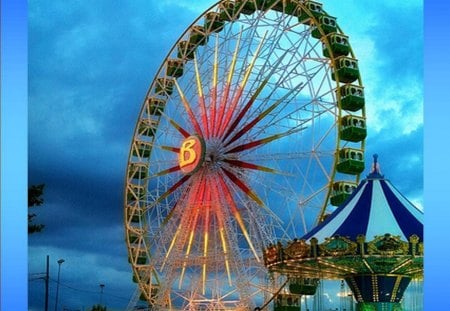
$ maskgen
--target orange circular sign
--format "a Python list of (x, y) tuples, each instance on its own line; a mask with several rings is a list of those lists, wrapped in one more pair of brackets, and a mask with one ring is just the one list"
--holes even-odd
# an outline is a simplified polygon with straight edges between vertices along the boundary
[(205, 145), (203, 139), (198, 136), (194, 135), (188, 137), (182, 142), (179, 154), (179, 166), (181, 170), (184, 174), (191, 174), (197, 170), (202, 164), (204, 160), (205, 154)]

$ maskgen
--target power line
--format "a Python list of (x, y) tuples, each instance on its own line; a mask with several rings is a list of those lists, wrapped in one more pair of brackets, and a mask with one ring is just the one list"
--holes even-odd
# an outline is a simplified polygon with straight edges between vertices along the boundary
[[(96, 295), (100, 294), (97, 292), (99, 291), (88, 290), (84, 289), (80, 289), (60, 282), (59, 284), (64, 287), (70, 289), (74, 291), (91, 294)], [(114, 298), (123, 300), (127, 301), (130, 299), (122, 297), (107, 293), (103, 293), (103, 295), (109, 296)], [(50, 281), (57, 283), (57, 280), (50, 278)]]

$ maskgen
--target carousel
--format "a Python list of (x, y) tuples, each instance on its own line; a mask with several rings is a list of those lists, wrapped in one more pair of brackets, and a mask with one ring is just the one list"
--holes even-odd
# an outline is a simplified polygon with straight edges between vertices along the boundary
[(371, 173), (362, 181), (349, 198), (320, 224), (301, 238), (295, 239), (286, 244), (271, 245), (265, 249), (265, 264), (270, 272), (286, 277), (289, 293), (280, 293), (273, 303), (275, 311), (300, 310), (300, 304), (296, 303), (302, 296), (314, 294), (320, 280), (345, 280), (356, 302), (356, 311), (400, 311), (405, 310), (401, 303), (405, 291), (412, 280), (423, 280), (423, 212), (417, 208), (407, 199), (382, 175), (375, 155)]

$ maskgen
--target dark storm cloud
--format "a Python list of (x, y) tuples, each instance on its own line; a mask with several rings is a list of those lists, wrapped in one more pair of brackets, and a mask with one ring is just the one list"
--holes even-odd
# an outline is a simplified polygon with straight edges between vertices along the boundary
[[(170, 14), (164, 4), (153, 1), (118, 2), (113, 7), (110, 1), (79, 1), (59, 2), (42, 0), (29, 3), (29, 184), (45, 183), (44, 206), (35, 208), (37, 222), (45, 224), (44, 232), (29, 237), (30, 274), (45, 271), (45, 255), (51, 255), (51, 275), (55, 278), (56, 260), (63, 257), (66, 261), (63, 266), (65, 283), (76, 289), (65, 289), (69, 295), (61, 296), (60, 301), (74, 307), (89, 306), (98, 302), (98, 283), (106, 283), (105, 298), (107, 292), (126, 297), (126, 301), (112, 297), (110, 306), (126, 306), (134, 290), (124, 242), (122, 198), (127, 155), (138, 113), (148, 87), (160, 64), (177, 38), (198, 14), (172, 4)], [(43, 286), (38, 279), (30, 284), (30, 309), (42, 309)], [(55, 289), (51, 285), (51, 296)]]

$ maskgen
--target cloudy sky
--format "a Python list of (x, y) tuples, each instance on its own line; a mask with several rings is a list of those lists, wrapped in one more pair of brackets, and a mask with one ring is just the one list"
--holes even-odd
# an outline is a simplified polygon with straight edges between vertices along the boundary
[[(142, 101), (153, 78), (169, 50), (183, 32), (192, 22), (215, 2), (208, 0), (193, 0), (71, 1), (33, 0), (29, 2), (29, 185), (45, 183), (44, 206), (35, 209), (38, 222), (45, 224), (45, 231), (29, 236), (29, 310), (42, 310), (44, 305), (44, 281), (39, 278), (45, 270), (46, 255), (50, 255), (50, 306), (54, 307), (58, 258), (66, 259), (61, 268), (60, 305), (72, 309), (87, 308), (100, 301), (100, 284), (105, 284), (102, 300), (111, 308), (122, 309), (126, 307), (135, 289), (128, 262), (124, 237), (122, 201), (125, 172), (129, 147)], [(353, 50), (358, 58), (366, 93), (367, 117), (369, 130), (366, 147), (366, 158), (369, 162), (372, 154), (378, 153), (382, 171), (404, 195), (419, 207), (423, 207), (423, 119), (423, 48), (422, 1), (323, 0), (324, 8), (338, 19), (339, 25), (350, 38)]]

